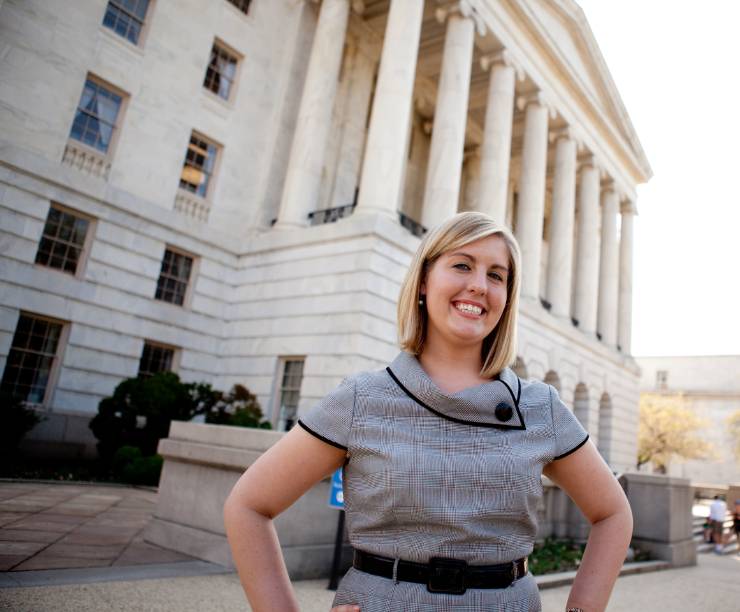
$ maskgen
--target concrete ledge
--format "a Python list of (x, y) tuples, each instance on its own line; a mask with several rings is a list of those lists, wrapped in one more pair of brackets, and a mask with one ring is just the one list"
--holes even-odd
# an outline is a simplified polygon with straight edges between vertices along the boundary
[[(565, 586), (572, 584), (576, 575), (577, 571), (568, 571), (538, 576), (534, 576), (539, 589), (544, 589)], [(671, 569), (672, 567), (670, 563), (663, 561), (646, 561), (626, 564), (622, 567), (619, 576), (624, 576), (663, 570)]]
[(188, 463), (192, 463), (242, 472), (260, 456), (260, 451), (232, 448), (190, 441), (167, 439), (161, 439), (158, 446), (158, 453), (164, 458)]
[(217, 564), (225, 568), (233, 569), (234, 565), (226, 537), (222, 534), (209, 532), (202, 529), (190, 527), (154, 516), (143, 532), (145, 541), (167, 549), (186, 554)]

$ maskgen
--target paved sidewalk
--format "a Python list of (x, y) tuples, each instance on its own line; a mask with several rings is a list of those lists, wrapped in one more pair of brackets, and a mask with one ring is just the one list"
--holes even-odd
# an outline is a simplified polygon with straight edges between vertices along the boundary
[[(0, 610), (39, 612), (51, 610), (58, 612), (83, 612), (105, 610), (109, 612), (145, 611), (149, 612), (244, 611), (249, 609), (237, 578), (234, 574), (111, 582), (76, 585), (0, 589)], [(608, 610), (612, 612), (656, 611), (677, 612), (692, 612), (708, 610), (726, 611), (737, 610), (740, 599), (740, 584), (737, 579), (740, 568), (740, 558), (733, 556), (700, 555), (698, 566), (622, 577), (618, 580)], [(326, 590), (327, 580), (297, 582), (294, 586), (303, 612), (328, 612), (334, 594)], [(542, 590), (543, 612), (560, 612), (564, 609), (570, 587)]]
[(2, 481), (0, 485), (0, 571), (47, 570), (61, 568), (87, 568), (192, 561), (191, 557), (157, 547), (144, 542), (140, 534), (150, 519), (156, 503), (156, 491), (123, 486), (13, 482)]

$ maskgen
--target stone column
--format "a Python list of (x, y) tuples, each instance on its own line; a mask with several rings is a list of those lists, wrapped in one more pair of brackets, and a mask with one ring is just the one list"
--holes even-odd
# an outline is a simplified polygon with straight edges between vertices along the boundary
[(599, 283), (598, 318), (598, 325), (597, 330), (601, 336), (601, 340), (608, 346), (615, 347), (617, 338), (617, 323), (619, 255), (619, 247), (617, 241), (617, 216), (619, 204), (619, 196), (613, 184), (609, 182), (605, 187), (602, 194), (602, 211), (601, 244)]
[(369, 212), (384, 213), (396, 219), (403, 187), (403, 179), (406, 160), (407, 137), (410, 125), (413, 89), (424, 4), (424, 0), (392, 0), (388, 16), (362, 169), (356, 214)]
[(315, 33), (299, 110), (276, 226), (285, 228), (305, 226), (308, 222), (307, 216), (317, 205), (324, 159), (334, 104), (350, 9), (349, 0), (323, 0)]
[(449, 10), (443, 9), (438, 10), (438, 19), (447, 21), (447, 25), (434, 119), (430, 154), (428, 164), (421, 224), (430, 229), (457, 212), (459, 197), (464, 144), (466, 128), (471, 69), (475, 29), (473, 18), (461, 12), (466, 3), (461, 3), (458, 8)]
[(633, 273), (634, 217), (637, 211), (633, 201), (627, 200), (622, 204), (621, 211), (620, 253), (619, 260), (619, 308), (618, 331), (618, 346), (623, 353), (627, 355), (631, 354), (632, 291)]
[(506, 224), (506, 215), (514, 104), (516, 73), (506, 50), (491, 56), (485, 56), (480, 60), (484, 70), (490, 69), (490, 73), (481, 159), (480, 192), (478, 199), (479, 210), (488, 214), (501, 224)]
[(573, 314), (581, 330), (587, 334), (594, 334), (596, 329), (597, 306), (598, 301), (599, 259), (600, 240), (599, 225), (600, 171), (592, 156), (582, 165), (578, 195), (577, 238), (574, 302)]
[(539, 299), (540, 268), (546, 177), (548, 134), (548, 110), (539, 93), (519, 99), (520, 109), (525, 110), (524, 132), (521, 159), (522, 166), (520, 174), (517, 213), (515, 226), (522, 257), (522, 276), (521, 293), (524, 298)]
[(550, 303), (552, 314), (559, 317), (570, 317), (571, 284), (573, 261), (573, 241), (577, 155), (577, 144), (569, 128), (556, 133), (554, 138), (556, 149), (553, 187), (552, 208), (549, 223), (549, 249), (547, 275), (546, 300)]

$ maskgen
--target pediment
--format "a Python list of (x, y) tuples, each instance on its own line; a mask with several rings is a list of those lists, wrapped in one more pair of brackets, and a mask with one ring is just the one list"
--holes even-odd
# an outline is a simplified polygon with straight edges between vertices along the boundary
[(552, 53), (556, 55), (575, 83), (630, 148), (646, 175), (646, 179), (653, 174), (631, 121), (582, 9), (572, 0), (520, 0), (519, 4), (522, 8), (527, 7), (530, 19), (537, 24), (541, 34), (547, 42)]

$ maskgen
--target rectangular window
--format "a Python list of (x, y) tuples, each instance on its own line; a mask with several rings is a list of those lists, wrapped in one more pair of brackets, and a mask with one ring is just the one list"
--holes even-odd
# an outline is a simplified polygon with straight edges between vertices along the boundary
[(668, 371), (662, 370), (658, 370), (656, 373), (656, 384), (659, 389), (666, 389), (668, 380)]
[(278, 431), (287, 431), (291, 429), (297, 420), (297, 413), (300, 396), (300, 390), (302, 381), (304, 364), (305, 360), (303, 358), (293, 359), (284, 360), (281, 384), (279, 391), (280, 404), (279, 407), (279, 416)]
[(56, 356), (64, 324), (33, 316), (21, 314), (15, 332), (0, 386), (1, 390), (32, 404), (43, 404)]
[(244, 14), (248, 14), (249, 7), (252, 0), (228, 0), (231, 4), (241, 10)]
[(237, 69), (238, 57), (216, 41), (211, 48), (211, 54), (203, 85), (207, 89), (211, 91), (223, 99), (228, 100), (232, 91)]
[(138, 374), (141, 378), (151, 376), (160, 372), (167, 372), (172, 371), (175, 351), (173, 348), (153, 343), (147, 341), (144, 345), (140, 361)]
[(108, 153), (116, 128), (116, 123), (123, 100), (123, 96), (99, 82), (88, 77), (85, 84), (69, 137), (104, 153)]
[(193, 265), (193, 258), (166, 248), (162, 262), (160, 274), (157, 285), (155, 299), (161, 300), (182, 306), (185, 302), (188, 286)]
[(36, 263), (58, 269), (72, 274), (76, 273), (81, 260), (90, 223), (88, 219), (76, 215), (51, 204), (35, 260)]
[(103, 25), (109, 28), (119, 35), (128, 40), (135, 45), (138, 43), (144, 24), (147, 11), (149, 4), (149, 0), (109, 0), (103, 20)]
[(218, 147), (195, 133), (192, 133), (183, 166), (179, 187), (204, 198), (207, 196), (209, 184), (213, 175)]

